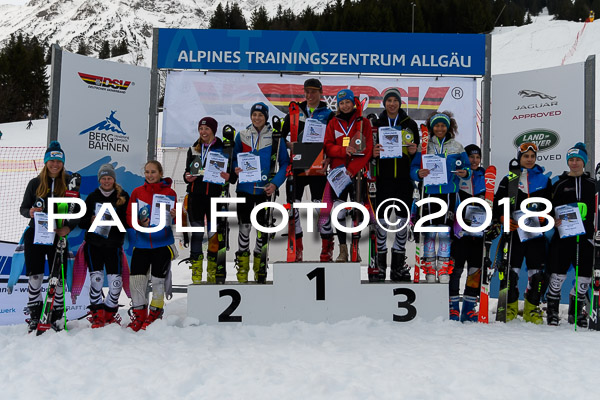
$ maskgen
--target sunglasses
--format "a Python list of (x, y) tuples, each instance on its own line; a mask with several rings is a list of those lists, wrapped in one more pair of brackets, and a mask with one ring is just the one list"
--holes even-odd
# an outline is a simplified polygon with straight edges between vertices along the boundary
[(538, 152), (538, 148), (536, 144), (532, 142), (524, 142), (526, 143), (522, 143), (519, 147), (519, 151), (520, 153), (524, 153), (530, 150), (532, 150), (536, 153)]

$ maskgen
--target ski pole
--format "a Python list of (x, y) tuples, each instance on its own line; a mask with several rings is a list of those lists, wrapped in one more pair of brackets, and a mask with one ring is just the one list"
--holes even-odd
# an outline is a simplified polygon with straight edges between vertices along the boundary
[(576, 275), (575, 288), (575, 319), (574, 330), (577, 331), (577, 326), (578, 320), (577, 322), (578, 314), (578, 288), (579, 288), (578, 284), (579, 272), (578, 274), (579, 262), (579, 235), (577, 235), (576, 238), (576, 260), (575, 271)]

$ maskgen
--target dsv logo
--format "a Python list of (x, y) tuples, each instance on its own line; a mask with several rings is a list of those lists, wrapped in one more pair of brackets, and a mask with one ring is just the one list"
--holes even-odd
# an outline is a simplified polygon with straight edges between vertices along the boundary
[(551, 96), (547, 94), (538, 91), (530, 90), (520, 90), (517, 94), (523, 98), (539, 97), (541, 99), (555, 100), (556, 96)]
[(122, 79), (113, 79), (106, 77), (78, 72), (78, 74), (83, 81), (87, 84), (111, 89), (117, 89), (124, 92), (129, 88), (129, 86), (135, 84), (131, 81), (127, 81)]

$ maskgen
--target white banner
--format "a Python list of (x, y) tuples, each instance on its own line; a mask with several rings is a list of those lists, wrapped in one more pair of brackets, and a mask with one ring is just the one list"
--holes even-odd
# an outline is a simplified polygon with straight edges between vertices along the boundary
[[(535, 142), (539, 148), (537, 163), (554, 177), (568, 169), (566, 162), (566, 152), (577, 142), (584, 142), (584, 63), (568, 65), (538, 70), (499, 75), (494, 75), (492, 79), (491, 151), (491, 163), (498, 168), (498, 177), (508, 174), (508, 162), (516, 156), (518, 145), (524, 142)], [(595, 149), (588, 149), (588, 153), (592, 153)]]
[(303, 82), (310, 77), (320, 79), (323, 85), (323, 99), (332, 110), (336, 110), (336, 93), (342, 89), (350, 88), (357, 97), (369, 99), (364, 112), (365, 116), (382, 111), (382, 93), (389, 87), (398, 87), (402, 96), (402, 107), (417, 123), (421, 123), (435, 111), (451, 111), (457, 120), (459, 131), (458, 140), (465, 145), (480, 142), (476, 127), (476, 86), (474, 79), (453, 77), (421, 78), (360, 77), (356, 75), (340, 76), (292, 75), (195, 72), (191, 71), (170, 71), (167, 77), (164, 106), (162, 145), (169, 147), (188, 147), (198, 139), (197, 124), (202, 117), (211, 116), (219, 122), (218, 136), (223, 125), (230, 124), (240, 131), (250, 123), (250, 109), (255, 102), (263, 102), (269, 106), (270, 114), (283, 117), (287, 112), (289, 101), (304, 101)]
[(136, 66), (91, 58), (63, 51), (60, 88), (58, 138), (65, 153), (67, 170), (82, 174), (82, 186), (81, 190), (83, 197), (98, 187), (97, 172), (100, 166), (105, 163), (112, 163), (115, 167), (118, 182), (130, 193), (132, 189), (143, 183), (143, 166), (146, 160), (149, 114), (150, 69)]
[[(24, 313), (24, 309), (28, 302), (28, 277), (25, 275), (21, 275), (18, 282), (14, 286), (12, 294), (9, 295), (7, 291), (7, 283), (10, 273), (12, 257), (17, 246), (15, 243), (0, 242), (0, 325), (24, 324), (27, 317)], [(89, 277), (86, 277), (85, 283), (82, 289), (81, 295), (77, 298), (77, 304), (72, 304), (70, 291), (67, 291), (65, 297), (65, 307), (67, 311), (67, 319), (70, 320), (79, 318), (87, 314), (87, 307), (89, 303)], [(42, 296), (45, 296), (47, 289), (47, 272), (42, 287)]]

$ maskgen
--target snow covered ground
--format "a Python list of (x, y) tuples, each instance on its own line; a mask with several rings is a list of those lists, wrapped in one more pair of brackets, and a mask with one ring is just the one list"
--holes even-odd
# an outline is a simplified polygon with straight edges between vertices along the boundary
[[(47, 333), (40, 337), (27, 335), (25, 325), (0, 327), (0, 351), (5, 378), (2, 386), (2, 398), (99, 398), (108, 396), (116, 398), (255, 399), (400, 399), (534, 399), (597, 399), (595, 368), (600, 355), (600, 333), (574, 329), (564, 321), (560, 327), (534, 326), (520, 320), (505, 324), (463, 324), (446, 321), (397, 323), (361, 318), (334, 324), (309, 324), (297, 322), (267, 326), (204, 326), (186, 316), (186, 295), (177, 294), (165, 305), (165, 318), (149, 327), (148, 331), (135, 333), (116, 326), (92, 330), (86, 321), (72, 321), (69, 332)], [(493, 32), (493, 73), (503, 73), (559, 65), (584, 24), (550, 21), (550, 17), (538, 17), (534, 24), (519, 28), (506, 27)], [(32, 130), (25, 131), (25, 122), (0, 125), (3, 135), (0, 146), (46, 146), (45, 120), (35, 121)], [(569, 63), (583, 61), (590, 54), (600, 54), (600, 23), (588, 25)], [(189, 270), (174, 265), (174, 283), (189, 283)], [(126, 312), (121, 310), (122, 319), (127, 320)]]

